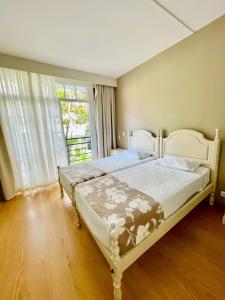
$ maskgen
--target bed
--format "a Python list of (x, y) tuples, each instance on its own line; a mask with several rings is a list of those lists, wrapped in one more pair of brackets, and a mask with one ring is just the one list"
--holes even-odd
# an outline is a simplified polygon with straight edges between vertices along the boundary
[(92, 235), (109, 263), (112, 274), (115, 300), (122, 299), (121, 282), (123, 272), (146, 251), (174, 226), (197, 205), (210, 194), (210, 205), (213, 205), (217, 174), (220, 142), (218, 129), (214, 141), (206, 139), (200, 132), (192, 130), (179, 130), (171, 133), (166, 139), (160, 133), (160, 157), (171, 157), (189, 159), (202, 165), (192, 172), (177, 170), (160, 165), (160, 159), (155, 161), (130, 167), (79, 185), (76, 189), (76, 196), (77, 210)]
[[(126, 168), (147, 162), (156, 159), (159, 155), (159, 136), (154, 137), (152, 133), (146, 130), (137, 130), (129, 135), (129, 151), (124, 151), (116, 155), (100, 159), (94, 160), (90, 162), (78, 164), (73, 166), (58, 168), (59, 180), (61, 195), (63, 198), (63, 190), (65, 190), (72, 202), (74, 206), (76, 205), (75, 200), (75, 189), (76, 185), (84, 181), (86, 181), (106, 175), (122, 169)], [(146, 153), (150, 155), (145, 158), (139, 159), (135, 154), (135, 150), (139, 152)]]

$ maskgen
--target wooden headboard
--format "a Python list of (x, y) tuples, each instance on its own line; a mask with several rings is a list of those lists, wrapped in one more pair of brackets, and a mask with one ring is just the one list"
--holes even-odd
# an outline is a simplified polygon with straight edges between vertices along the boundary
[(160, 156), (159, 148), (160, 150), (159, 143), (159, 137), (154, 137), (152, 133), (149, 131), (141, 129), (139, 129), (129, 133), (129, 150), (146, 150), (151, 152), (153, 156), (158, 157)]
[(168, 137), (162, 138), (160, 133), (160, 157), (166, 156), (179, 156), (199, 161), (204, 166), (208, 166), (211, 170), (211, 182), (216, 184), (218, 168), (219, 158), (220, 143), (219, 134), (219, 129), (215, 129), (215, 139), (213, 140), (206, 139), (203, 134), (197, 131), (193, 130), (186, 129), (182, 129), (170, 133)]

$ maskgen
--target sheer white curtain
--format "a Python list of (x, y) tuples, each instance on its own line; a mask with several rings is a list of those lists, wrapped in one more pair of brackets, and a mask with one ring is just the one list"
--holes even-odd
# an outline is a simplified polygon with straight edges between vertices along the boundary
[(115, 88), (98, 84), (95, 87), (95, 113), (96, 121), (97, 141), (98, 158), (109, 156), (110, 154), (110, 150), (116, 147), (115, 119)]
[(57, 178), (57, 165), (67, 165), (60, 107), (55, 92), (54, 78), (48, 76), (36, 74), (30, 74), (26, 72), (3, 68), (0, 68), (0, 120), (3, 133), (12, 166), (15, 184), (15, 189), (18, 190), (54, 183)]

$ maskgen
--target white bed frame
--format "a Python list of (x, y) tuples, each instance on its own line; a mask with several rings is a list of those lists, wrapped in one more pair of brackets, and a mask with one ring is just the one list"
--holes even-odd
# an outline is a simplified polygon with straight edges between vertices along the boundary
[[(128, 149), (131, 150), (139, 149), (144, 150), (150, 151), (152, 155), (158, 158), (160, 154), (160, 136), (158, 133), (158, 136), (154, 137), (152, 133), (149, 131), (142, 129), (138, 129), (140, 130), (130, 131), (128, 141)], [(159, 130), (159, 133), (163, 132), (160, 130)]]
[[(159, 157), (167, 155), (179, 156), (187, 158), (191, 158), (201, 162), (205, 166), (210, 168), (211, 172), (211, 178), (210, 182), (204, 190), (196, 194), (179, 209), (163, 222), (158, 229), (157, 229), (147, 237), (138, 245), (121, 256), (116, 232), (113, 229), (110, 236), (111, 249), (109, 250), (97, 239), (91, 229), (87, 226), (110, 265), (113, 280), (114, 294), (114, 300), (121, 300), (122, 298), (121, 281), (123, 272), (164, 235), (195, 207), (205, 198), (210, 195), (210, 205), (213, 205), (217, 176), (219, 157), (220, 142), (219, 137), (219, 129), (216, 130), (215, 138), (213, 141), (207, 139), (199, 132), (192, 130), (178, 130), (169, 134), (167, 138), (162, 138), (162, 131), (160, 131), (157, 149)], [(136, 135), (137, 131), (130, 142), (132, 147), (133, 143), (140, 143), (139, 137), (137, 137), (140, 132)], [(85, 223), (85, 218), (81, 215), (81, 216)]]

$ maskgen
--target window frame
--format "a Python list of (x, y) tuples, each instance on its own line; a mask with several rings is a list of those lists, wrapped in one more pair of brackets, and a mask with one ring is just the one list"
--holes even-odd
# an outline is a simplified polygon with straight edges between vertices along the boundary
[[(56, 78), (55, 81), (55, 85), (57, 89), (57, 84), (62, 85), (63, 85), (64, 89), (64, 94), (66, 97), (65, 86), (68, 85), (73, 85), (76, 89), (76, 85), (77, 86), (85, 87), (87, 91), (87, 99), (85, 100), (74, 98), (73, 99), (65, 97), (61, 99), (56, 96), (60, 104), (61, 101), (70, 102), (81, 103), (85, 103), (88, 105), (89, 115), (89, 119), (88, 117), (90, 127), (90, 131), (91, 149), (91, 158), (94, 159), (96, 158), (96, 145), (94, 129), (91, 127), (95, 127), (93, 125), (93, 120), (94, 116), (91, 115), (95, 113), (94, 112), (92, 105), (93, 101), (93, 88), (94, 88), (93, 84), (90, 84), (78, 81), (67, 79), (60, 78)], [(65, 139), (67, 138), (64, 135)]]

